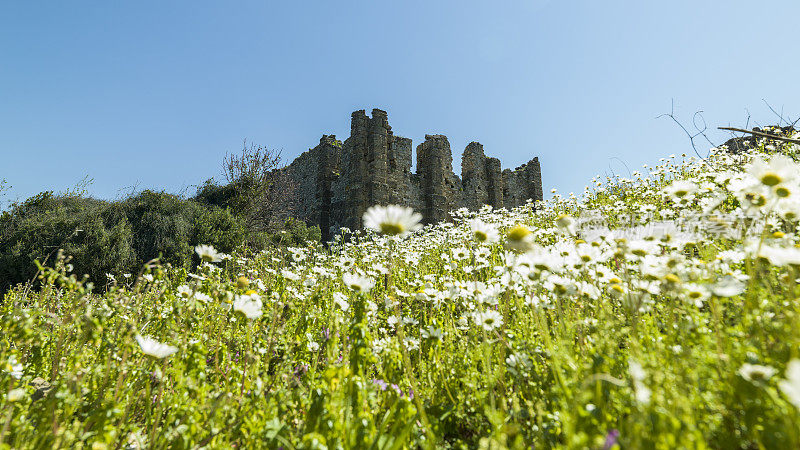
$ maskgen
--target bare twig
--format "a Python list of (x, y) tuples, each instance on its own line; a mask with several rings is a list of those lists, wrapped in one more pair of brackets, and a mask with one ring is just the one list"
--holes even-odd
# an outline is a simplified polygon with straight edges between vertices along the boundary
[[(133, 197), (139, 189), (139, 186), (141, 182), (137, 180), (135, 183), (129, 186), (121, 188), (117, 190), (117, 200), (123, 200), (127, 198)], [(127, 194), (124, 192), (127, 191)]]
[(293, 180), (286, 168), (281, 166), (281, 152), (261, 146), (249, 145), (245, 139), (241, 153), (237, 154), (226, 154), (223, 164), (223, 174), (227, 182), (235, 187), (238, 192), (237, 209), (246, 218), (248, 228), (254, 231), (268, 231), (273, 227), (283, 223), (291, 215), (295, 193), (295, 188)]
[(767, 107), (779, 118), (779, 121), (778, 126), (782, 126), (782, 125), (785, 120), (781, 112), (780, 115), (766, 100), (762, 98), (762, 102), (764, 102)]
[(230, 154), (226, 154), (223, 163), (223, 172), (226, 179), (229, 183), (246, 183), (261, 184), (269, 182), (273, 170), (279, 167), (281, 159), (281, 152), (277, 150), (268, 149), (264, 147), (251, 144), (248, 148), (246, 138), (243, 143), (243, 148), (240, 155)]
[[(610, 157), (609, 160), (617, 160), (625, 167), (628, 172), (630, 177), (632, 178), (633, 176), (631, 171), (627, 164), (626, 165), (625, 161), (618, 157)], [(612, 175), (614, 172), (612, 166), (611, 168), (611, 164), (609, 161), (609, 168), (612, 172)]]
[[(697, 137), (702, 136), (713, 147), (717, 146), (710, 140), (706, 134), (707, 126), (702, 115), (702, 110), (695, 112), (692, 119), (693, 125), (697, 131), (697, 132), (693, 134), (689, 132), (683, 124), (674, 117), (674, 98), (671, 103), (671, 112), (667, 114), (662, 114), (656, 117), (657, 119), (663, 117), (668, 117), (680, 127), (689, 138), (693, 149), (696, 155), (707, 165), (708, 165), (705, 157), (701, 156), (694, 141)], [(702, 122), (702, 129), (698, 125), (698, 117)]]
[(779, 117), (779, 127), (785, 121), (790, 128), (795, 128), (795, 125), (800, 121), (800, 117), (794, 120), (792, 120), (790, 116), (783, 117), (783, 106), (781, 107), (781, 111), (779, 114), (765, 99), (761, 99), (775, 115)]

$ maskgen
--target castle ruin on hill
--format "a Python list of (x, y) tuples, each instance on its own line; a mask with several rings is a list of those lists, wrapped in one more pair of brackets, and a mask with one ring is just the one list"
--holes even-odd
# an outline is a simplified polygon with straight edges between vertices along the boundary
[(425, 141), (417, 146), (416, 173), (412, 173), (412, 139), (393, 135), (385, 110), (373, 109), (371, 118), (362, 109), (351, 114), (351, 136), (341, 143), (334, 135), (323, 135), (318, 145), (298, 157), (290, 164), (281, 170), (292, 187), (290, 214), (310, 225), (318, 225), (326, 241), (342, 227), (357, 229), (361, 227), (363, 213), (372, 205), (398, 204), (411, 207), (422, 214), (424, 223), (432, 223), (448, 219), (450, 211), (464, 207), (475, 211), (484, 205), (509, 208), (525, 204), (528, 199), (542, 200), (542, 190), (540, 164), (537, 157), (514, 170), (502, 169), (499, 159), (485, 156), (483, 146), (477, 142), (470, 142), (462, 155), (462, 174), (460, 178), (453, 173), (451, 149), (447, 137), (440, 135), (426, 135)]

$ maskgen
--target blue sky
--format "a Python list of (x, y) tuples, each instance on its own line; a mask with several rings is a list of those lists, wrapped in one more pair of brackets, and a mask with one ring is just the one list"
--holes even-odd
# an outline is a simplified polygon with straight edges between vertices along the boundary
[[(778, 120), (762, 100), (795, 119), (800, 115), (800, 68), (796, 51), (799, 1), (514, 1), (287, 1), (171, 2), (142, 0), (135, 2), (0, 2), (0, 175), (13, 187), (4, 200), (23, 199), (43, 190), (66, 191), (88, 176), (91, 196), (115, 199), (135, 188), (194, 193), (192, 186), (219, 174), (224, 152), (240, 150), (243, 140), (281, 150), (286, 162), (317, 143), (322, 133), (347, 138), (351, 111), (376, 108), (387, 109), (394, 132), (420, 143), (427, 132), (448, 135), (457, 167), (465, 144), (476, 139), (506, 167), (515, 167), (539, 155), (545, 191), (579, 192), (595, 173), (628, 173), (671, 153), (691, 152), (688, 139), (674, 123), (657, 115), (668, 112), (673, 98), (677, 117), (690, 125), (693, 113), (701, 109), (709, 127), (746, 124), (771, 124)], [(710, 138), (722, 143), (728, 134), (711, 129)]]

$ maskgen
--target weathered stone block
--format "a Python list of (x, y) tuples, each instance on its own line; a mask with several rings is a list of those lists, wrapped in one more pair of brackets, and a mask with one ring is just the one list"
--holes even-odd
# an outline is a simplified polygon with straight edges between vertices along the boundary
[(342, 227), (360, 229), (363, 214), (369, 206), (380, 204), (402, 204), (421, 212), (426, 223), (447, 220), (451, 211), (461, 207), (477, 209), (486, 204), (496, 207), (512, 207), (524, 204), (527, 199), (542, 200), (540, 164), (537, 157), (514, 170), (502, 170), (499, 159), (485, 156), (483, 146), (477, 142), (470, 143), (465, 150), (462, 159), (462, 178), (455, 175), (452, 169), (452, 155), (448, 138), (442, 135), (426, 135), (424, 142), (417, 147), (417, 172), (411, 173), (413, 143), (409, 138), (395, 136), (388, 122), (387, 112), (373, 108), (371, 118), (362, 109), (351, 114), (351, 136), (342, 143), (332, 135), (323, 135), (318, 146), (302, 154), (282, 170), (295, 187), (292, 197), (285, 206), (291, 215), (312, 225), (319, 225), (326, 241)]

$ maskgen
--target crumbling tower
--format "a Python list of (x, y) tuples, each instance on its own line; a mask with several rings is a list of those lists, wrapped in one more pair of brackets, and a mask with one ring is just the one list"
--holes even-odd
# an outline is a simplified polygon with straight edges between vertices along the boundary
[(534, 157), (531, 161), (518, 167), (513, 171), (506, 169), (503, 172), (503, 193), (505, 197), (505, 203), (507, 207), (514, 206), (518, 206), (524, 204), (528, 199), (539, 200), (543, 199), (543, 194), (541, 180), (541, 171), (538, 157)]
[(463, 206), (475, 211), (486, 204), (499, 208), (504, 206), (504, 197), (501, 164), (499, 159), (486, 157), (482, 145), (477, 142), (471, 142), (465, 149), (462, 159), (462, 174)]
[(341, 142), (337, 140), (335, 135), (323, 135), (317, 148), (315, 148), (319, 155), (319, 162), (316, 175), (316, 180), (314, 192), (316, 208), (311, 214), (318, 215), (318, 222), (322, 235), (325, 240), (329, 239), (329, 231), (332, 224), (331, 212), (331, 208), (333, 196), (332, 186), (337, 177), (340, 164), (341, 152)]
[(400, 188), (410, 182), (411, 154), (411, 140), (394, 136), (388, 122), (387, 113), (379, 109), (372, 109), (372, 117), (368, 117), (363, 109), (351, 114), (351, 136), (343, 143), (340, 178), (336, 183), (341, 192), (334, 209), (337, 225), (357, 229), (361, 227), (361, 219), (368, 206), (395, 203), (406, 204), (410, 202), (408, 191)]
[(448, 219), (449, 213), (456, 207), (456, 185), (452, 169), (452, 155), (449, 142), (446, 136), (440, 135), (426, 135), (424, 142), (417, 147), (417, 172), (420, 182), (422, 197), (422, 215), (425, 223), (433, 223)]
[(323, 135), (318, 146), (302, 154), (284, 169), (292, 187), (291, 215), (311, 225), (319, 225), (324, 239), (329, 240), (342, 226), (354, 230), (362, 228), (363, 213), (372, 205), (400, 204), (421, 212), (425, 223), (432, 223), (449, 219), (451, 211), (463, 207), (475, 210), (487, 204), (497, 208), (521, 206), (529, 199), (542, 200), (541, 172), (537, 157), (514, 170), (502, 170), (499, 159), (485, 156), (482, 144), (471, 142), (465, 150), (462, 159), (462, 180), (453, 173), (451, 148), (447, 137), (442, 135), (426, 135), (424, 142), (417, 147), (417, 171), (412, 173), (412, 143), (410, 139), (393, 135), (385, 110), (373, 109), (370, 118), (362, 109), (351, 114), (351, 136), (342, 143), (333, 136)]

